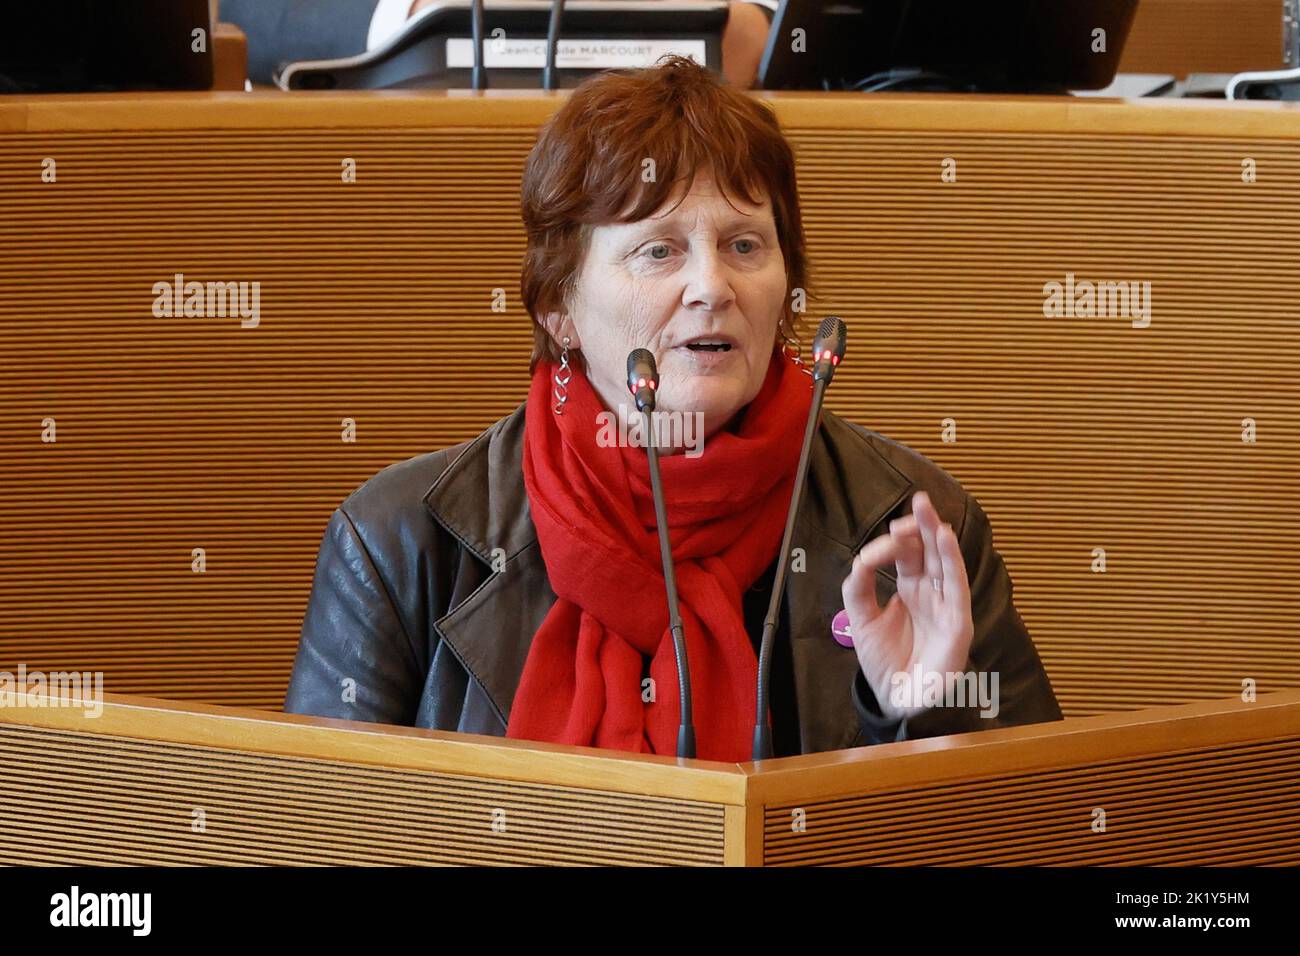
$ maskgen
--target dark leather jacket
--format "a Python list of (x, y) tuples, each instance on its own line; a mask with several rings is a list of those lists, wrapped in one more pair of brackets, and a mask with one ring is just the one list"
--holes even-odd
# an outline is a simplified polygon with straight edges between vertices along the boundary
[[(1062, 719), (1051, 685), (1012, 599), (1012, 582), (993, 544), (990, 524), (978, 501), (929, 458), (826, 410), (812, 450), (805, 494), (792, 546), (804, 549), (807, 570), (787, 574), (786, 597), (800, 739), (803, 753)], [(284, 710), (290, 712), (503, 737), (532, 638), (555, 600), (532, 523), (522, 473), (524, 404), (472, 440), (388, 466), (347, 497), (332, 515), (323, 537)], [(851, 648), (840, 647), (830, 635), (831, 618), (842, 606), (841, 587), (858, 549), (911, 509), (911, 495), (922, 488), (958, 535), (970, 582), (975, 630), (967, 670), (999, 672), (999, 713), (981, 718), (978, 707), (933, 707), (894, 724), (882, 719)], [(877, 571), (877, 596), (882, 608), (894, 592), (894, 569)]]

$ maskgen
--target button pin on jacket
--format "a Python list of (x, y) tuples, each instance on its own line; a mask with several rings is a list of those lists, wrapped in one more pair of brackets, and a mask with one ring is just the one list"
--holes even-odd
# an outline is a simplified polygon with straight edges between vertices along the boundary
[(846, 610), (842, 609), (834, 616), (831, 626), (832, 635), (838, 644), (845, 647), (853, 647), (849, 617)]

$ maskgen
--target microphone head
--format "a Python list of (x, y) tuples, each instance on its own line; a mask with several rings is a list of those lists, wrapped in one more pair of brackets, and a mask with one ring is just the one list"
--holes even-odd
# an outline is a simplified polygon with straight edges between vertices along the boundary
[(828, 316), (821, 322), (813, 344), (814, 365), (813, 372), (814, 382), (825, 379), (828, 383), (843, 358), (846, 350), (846, 325), (838, 316)]
[(648, 349), (638, 348), (629, 353), (627, 361), (627, 384), (635, 399), (638, 411), (653, 411), (655, 406), (655, 397), (658, 384), (657, 366), (653, 355)]

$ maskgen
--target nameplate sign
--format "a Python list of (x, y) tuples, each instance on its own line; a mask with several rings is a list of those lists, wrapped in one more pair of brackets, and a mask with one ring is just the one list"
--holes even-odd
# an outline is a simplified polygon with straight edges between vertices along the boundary
[[(705, 66), (705, 40), (661, 39), (577, 39), (560, 39), (557, 45), (556, 66), (562, 69), (642, 68), (651, 66), (664, 54), (679, 54)], [(486, 38), (484, 42), (484, 68), (514, 68), (541, 69), (545, 67), (547, 41), (543, 39), (528, 39)], [(473, 68), (473, 42), (471, 38), (446, 38), (446, 64), (448, 68)]]

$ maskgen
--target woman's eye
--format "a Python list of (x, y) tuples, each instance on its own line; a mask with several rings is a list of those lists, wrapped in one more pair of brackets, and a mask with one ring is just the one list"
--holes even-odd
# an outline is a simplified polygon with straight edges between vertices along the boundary
[[(652, 259), (659, 260), (666, 259), (670, 251), (666, 243), (657, 243), (647, 248), (647, 252)], [(657, 250), (662, 250), (663, 254), (661, 255), (656, 254)]]
[[(754, 250), (756, 245), (753, 239), (739, 239), (734, 244), (742, 254), (746, 254)], [(747, 248), (738, 248), (743, 246)]]

